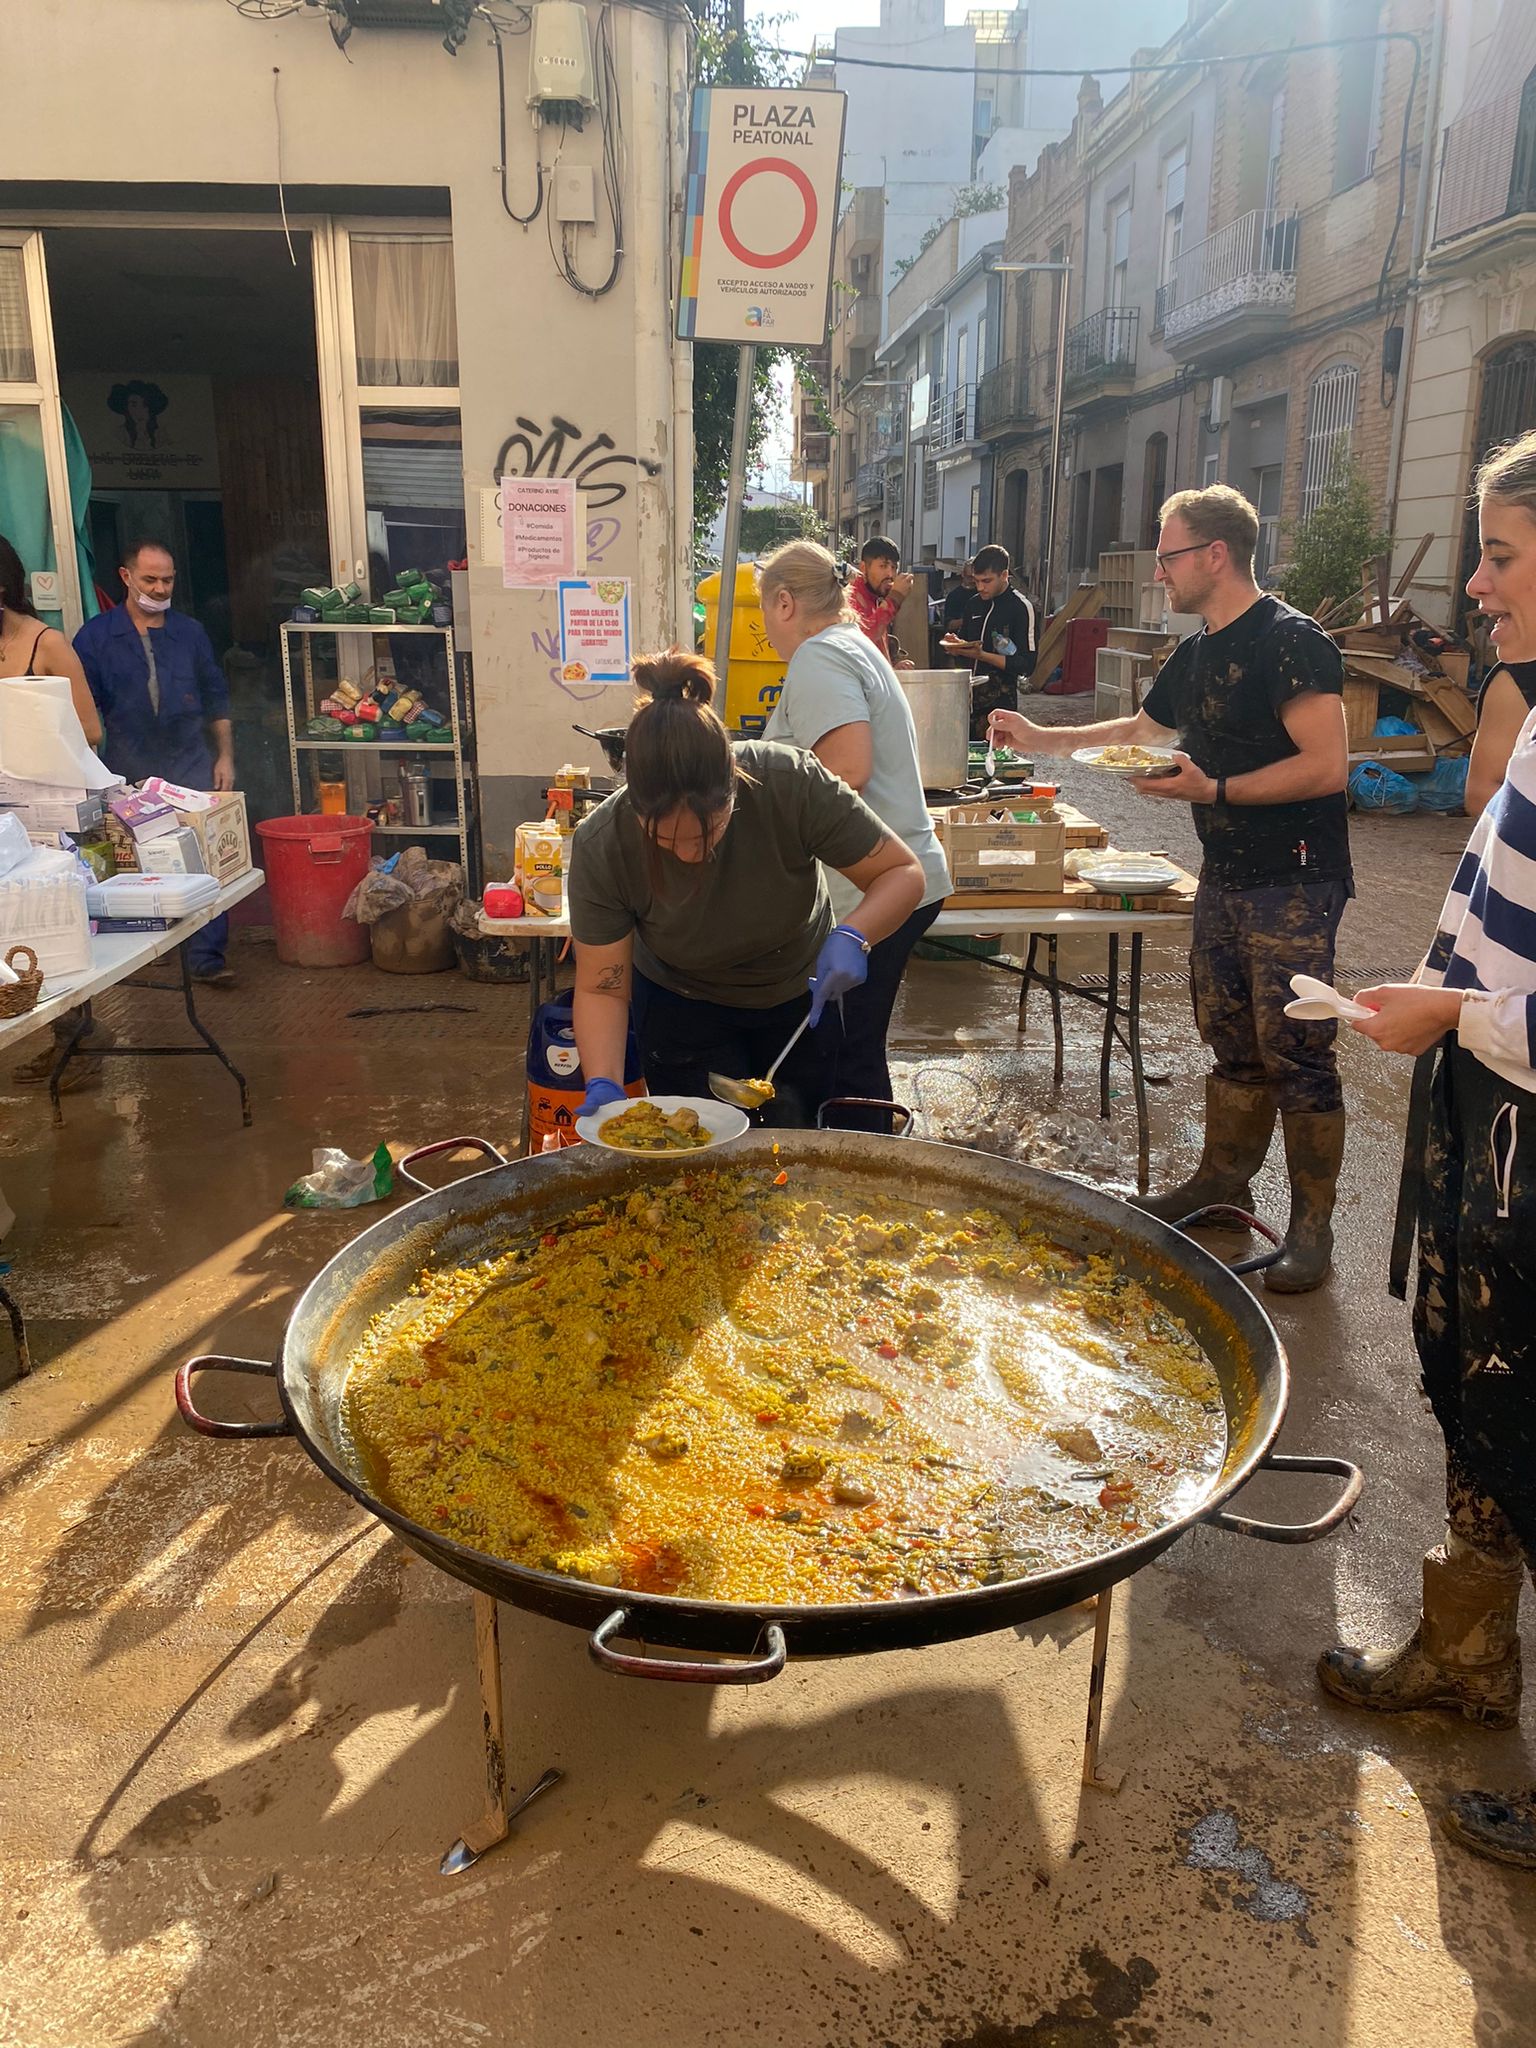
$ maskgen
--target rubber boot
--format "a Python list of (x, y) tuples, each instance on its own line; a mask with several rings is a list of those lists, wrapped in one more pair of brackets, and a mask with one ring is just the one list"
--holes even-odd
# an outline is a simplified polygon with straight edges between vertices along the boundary
[(1521, 1657), (1516, 1623), (1524, 1573), (1520, 1565), (1494, 1562), (1448, 1531), (1445, 1544), (1424, 1558), (1423, 1606), (1419, 1624), (1406, 1642), (1394, 1650), (1329, 1649), (1319, 1659), (1318, 1676), (1325, 1691), (1346, 1704), (1378, 1711), (1448, 1710), (1486, 1728), (1503, 1729), (1517, 1725), (1521, 1692)]
[(1291, 1199), (1289, 1220), (1282, 1257), (1262, 1273), (1266, 1290), (1293, 1295), (1310, 1291), (1321, 1285), (1331, 1272), (1333, 1245), (1331, 1221), (1344, 1149), (1346, 1118), (1342, 1108), (1332, 1112), (1286, 1112), (1281, 1118)]
[(1454, 1842), (1476, 1854), (1525, 1871), (1536, 1871), (1536, 1789), (1509, 1795), (1473, 1790), (1453, 1795), (1442, 1817), (1443, 1826)]
[(1262, 1168), (1272, 1138), (1276, 1112), (1269, 1087), (1233, 1083), (1211, 1073), (1206, 1079), (1206, 1111), (1202, 1156), (1192, 1178), (1164, 1194), (1136, 1198), (1135, 1206), (1162, 1220), (1176, 1223), (1206, 1205), (1225, 1204), (1252, 1210), (1251, 1178)]

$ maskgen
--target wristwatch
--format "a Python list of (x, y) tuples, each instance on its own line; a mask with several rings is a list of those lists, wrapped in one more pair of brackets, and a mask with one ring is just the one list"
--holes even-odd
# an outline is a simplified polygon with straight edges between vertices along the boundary
[(1223, 775), (1216, 778), (1214, 804), (1219, 807), (1227, 807), (1227, 777)]

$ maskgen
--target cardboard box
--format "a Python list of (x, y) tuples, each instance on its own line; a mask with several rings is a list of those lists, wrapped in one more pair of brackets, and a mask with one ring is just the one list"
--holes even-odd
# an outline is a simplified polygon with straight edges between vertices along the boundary
[(516, 828), (514, 879), (522, 891), (527, 916), (560, 916), (563, 911), (564, 842), (556, 823), (544, 820), (522, 823)]
[(202, 874), (207, 872), (201, 841), (196, 831), (185, 825), (177, 825), (175, 829), (139, 843), (138, 850), (142, 872), (156, 874)]
[(112, 797), (108, 805), (111, 814), (138, 845), (176, 828), (176, 814), (170, 805), (156, 797), (136, 790)]
[[(252, 866), (251, 848), (245, 797), (240, 791), (215, 794), (208, 807), (197, 811), (178, 810), (175, 815), (179, 825), (192, 830), (200, 843), (204, 868), (222, 887), (249, 871)], [(146, 849), (140, 848), (141, 864)]]
[(31, 837), (41, 840), (52, 840), (60, 830), (74, 836), (100, 831), (105, 813), (99, 796), (87, 795), (80, 798), (46, 799), (23, 803), (0, 803), (0, 808), (17, 816)]
[(1049, 893), (1062, 890), (1065, 879), (1066, 826), (1060, 818), (1033, 824), (1020, 823), (994, 804), (950, 806), (937, 821), (938, 835), (948, 860), (955, 895), (995, 894), (1005, 892)]

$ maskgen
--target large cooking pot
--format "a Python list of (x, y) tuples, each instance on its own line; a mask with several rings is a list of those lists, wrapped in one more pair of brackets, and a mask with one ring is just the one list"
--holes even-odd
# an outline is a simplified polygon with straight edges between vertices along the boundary
[[(787, 1157), (798, 1167), (832, 1170), (843, 1184), (862, 1190), (874, 1215), (892, 1197), (958, 1210), (980, 1206), (1039, 1225), (1076, 1251), (1109, 1253), (1196, 1336), (1214, 1365), (1226, 1406), (1225, 1460), (1208, 1497), (1195, 1511), (1152, 1528), (1104, 1556), (982, 1587), (884, 1602), (792, 1607), (622, 1592), (479, 1553), (413, 1521), (373, 1495), (341, 1423), (346, 1364), (375, 1314), (396, 1304), (422, 1270), (493, 1258), (513, 1240), (606, 1195), (628, 1194), (639, 1178), (675, 1174), (678, 1162), (581, 1146), (509, 1164), (483, 1139), (444, 1140), (401, 1161), (402, 1178), (420, 1187), (409, 1166), (433, 1153), (477, 1147), (498, 1163), (420, 1198), (364, 1231), (326, 1265), (301, 1295), (272, 1362), (202, 1355), (183, 1364), (175, 1389), (184, 1420), (208, 1436), (247, 1439), (293, 1434), (326, 1475), (433, 1563), (482, 1592), (590, 1631), (593, 1656), (608, 1668), (649, 1676), (750, 1683), (777, 1674), (791, 1649), (804, 1656), (841, 1655), (917, 1646), (998, 1630), (1062, 1609), (1132, 1574), (1198, 1522), (1273, 1541), (1308, 1542), (1337, 1526), (1358, 1500), (1362, 1478), (1355, 1466), (1334, 1457), (1283, 1457), (1271, 1452), (1288, 1396), (1288, 1366), (1278, 1335), (1258, 1302), (1227, 1267), (1178, 1231), (1111, 1196), (1016, 1163), (945, 1145), (855, 1131), (751, 1131), (730, 1147), (728, 1166), (776, 1170)], [(1346, 1488), (1325, 1516), (1303, 1524), (1270, 1524), (1227, 1512), (1224, 1505), (1259, 1468), (1337, 1475)], [(283, 1417), (259, 1424), (211, 1420), (197, 1411), (190, 1384), (195, 1373), (212, 1368), (276, 1377)], [(715, 1665), (628, 1655), (609, 1646), (622, 1635), (658, 1645), (751, 1658), (745, 1663)]]
[(969, 777), (968, 753), (972, 700), (970, 673), (959, 668), (935, 671), (901, 670), (896, 674), (911, 709), (916, 731), (919, 774), (924, 789), (952, 789), (964, 785)]

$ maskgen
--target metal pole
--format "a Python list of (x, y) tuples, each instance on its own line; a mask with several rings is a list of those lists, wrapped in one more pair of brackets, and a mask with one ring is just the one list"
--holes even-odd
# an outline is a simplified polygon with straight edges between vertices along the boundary
[(903, 466), (902, 562), (910, 570), (915, 546), (915, 524), (913, 518), (912, 495), (911, 436), (911, 383), (909, 379), (902, 387), (904, 409)]
[(727, 490), (714, 660), (723, 712), (733, 617), (741, 514), (750, 428), (756, 351), (755, 345), (747, 344), (739, 348), (737, 389)]
[(1061, 284), (1056, 355), (1056, 383), (1051, 448), (1051, 464), (1048, 500), (1048, 515), (1043, 556), (1042, 605), (1046, 614), (1051, 610), (1057, 513), (1060, 473), (1070, 266), (1064, 265), (1060, 273)]

